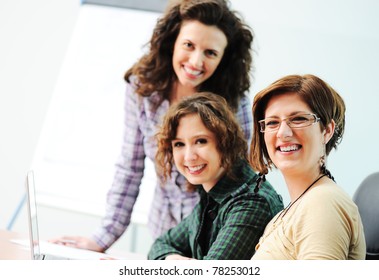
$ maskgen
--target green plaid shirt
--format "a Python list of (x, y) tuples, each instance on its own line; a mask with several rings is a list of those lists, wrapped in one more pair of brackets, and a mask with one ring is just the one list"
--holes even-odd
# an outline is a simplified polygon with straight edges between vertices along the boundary
[[(262, 184), (258, 192), (254, 193), (257, 176), (245, 160), (236, 169), (240, 184), (224, 176), (207, 194), (201, 187), (200, 192), (201, 197), (200, 201), (195, 207), (192, 213), (179, 224), (158, 238), (152, 246), (148, 255), (148, 259), (165, 259), (166, 255), (176, 254), (197, 259), (220, 259), (225, 260), (234, 259), (239, 260), (250, 259), (255, 252), (255, 247), (267, 224), (283, 207), (282, 199), (267, 181)], [(205, 222), (205, 218), (209, 210), (213, 213), (212, 222)], [(215, 201), (211, 209), (207, 210), (208, 196)], [(205, 226), (209, 229), (204, 233)]]

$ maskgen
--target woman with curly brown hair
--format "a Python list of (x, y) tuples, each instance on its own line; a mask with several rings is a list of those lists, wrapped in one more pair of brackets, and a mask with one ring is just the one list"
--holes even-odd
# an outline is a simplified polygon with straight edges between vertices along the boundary
[(170, 177), (174, 166), (200, 194), (200, 201), (188, 217), (176, 226), (157, 238), (151, 248), (148, 258), (173, 260), (186, 259), (221, 259), (226, 260), (233, 259), (242, 260), (251, 258), (254, 249), (268, 221), (279, 211), (284, 208), (280, 197), (268, 182), (259, 182), (259, 178), (252, 169), (247, 159), (247, 142), (235, 117), (224, 98), (212, 93), (205, 92), (193, 95), (172, 106), (165, 116), (162, 126), (157, 135), (158, 143), (156, 161), (164, 182)]
[[(171, 105), (179, 101), (184, 97), (192, 95), (199, 91), (212, 91), (224, 97), (235, 113), (247, 140), (251, 138), (252, 119), (250, 109), (250, 101), (247, 95), (249, 89), (252, 63), (251, 51), (253, 36), (251, 29), (244, 23), (237, 13), (231, 10), (226, 0), (185, 0), (173, 2), (157, 23), (149, 44), (149, 51), (138, 60), (125, 74), (126, 85), (124, 138), (120, 157), (116, 165), (116, 170), (113, 183), (108, 193), (106, 214), (102, 221), (102, 225), (91, 238), (79, 237), (66, 237), (56, 241), (64, 244), (67, 238), (77, 242), (66, 245), (100, 251), (104, 251), (114, 243), (124, 232), (129, 225), (134, 204), (138, 196), (141, 182), (145, 168), (144, 164), (145, 156), (154, 161), (157, 145), (154, 137), (157, 125), (161, 123), (161, 118)], [(187, 189), (185, 178), (173, 167), (171, 178), (163, 185), (158, 182), (150, 212), (148, 224), (154, 239), (177, 224), (190, 213), (199, 200), (198, 193)]]

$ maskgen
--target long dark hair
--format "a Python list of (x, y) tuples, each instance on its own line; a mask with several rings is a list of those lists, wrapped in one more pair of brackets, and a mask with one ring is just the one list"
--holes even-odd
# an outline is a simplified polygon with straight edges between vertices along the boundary
[(252, 59), (251, 48), (253, 40), (253, 33), (249, 26), (244, 23), (238, 13), (229, 9), (229, 2), (225, 0), (183, 0), (171, 5), (164, 15), (158, 20), (149, 44), (149, 52), (141, 57), (125, 74), (125, 81), (130, 82), (130, 76), (136, 76), (136, 92), (143, 96), (149, 96), (154, 92), (158, 92), (162, 99), (168, 99), (172, 85), (176, 80), (176, 76), (172, 64), (173, 51), (175, 42), (180, 30), (183, 20), (196, 20), (206, 25), (213, 25), (220, 29), (226, 35), (228, 43), (221, 61), (213, 75), (196, 89), (199, 91), (207, 91), (214, 92), (224, 97), (232, 108), (236, 111), (240, 99), (250, 89), (250, 72), (252, 65)]

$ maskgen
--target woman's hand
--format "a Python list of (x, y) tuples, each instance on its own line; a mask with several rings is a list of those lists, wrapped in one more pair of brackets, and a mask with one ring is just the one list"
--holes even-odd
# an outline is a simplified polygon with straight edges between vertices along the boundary
[(90, 250), (100, 252), (104, 252), (104, 249), (97, 244), (94, 240), (86, 237), (76, 236), (63, 236), (53, 239), (49, 240), (49, 242), (66, 246), (71, 247)]

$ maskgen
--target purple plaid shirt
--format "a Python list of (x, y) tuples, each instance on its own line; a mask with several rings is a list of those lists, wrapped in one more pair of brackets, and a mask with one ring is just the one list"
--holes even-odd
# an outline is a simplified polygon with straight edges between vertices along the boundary
[[(124, 135), (121, 154), (116, 164), (116, 170), (112, 186), (108, 192), (106, 214), (102, 221), (102, 226), (95, 231), (93, 237), (99, 245), (106, 249), (112, 245), (124, 232), (129, 224), (134, 204), (137, 198), (144, 170), (144, 163), (145, 157), (149, 157), (154, 162), (157, 144), (154, 138), (158, 125), (169, 107), (169, 103), (166, 99), (157, 107), (159, 96), (155, 93), (148, 97), (143, 97), (135, 93), (132, 85), (127, 84), (124, 111), (125, 109)], [(199, 200), (199, 193), (186, 191), (185, 179), (174, 166), (172, 175), (162, 187), (158, 179), (149, 216), (148, 225), (154, 239), (176, 225), (184, 218), (188, 216)], [(246, 137), (250, 144), (252, 123), (251, 103), (248, 97), (244, 97), (241, 102), (236, 116), (242, 127)]]

